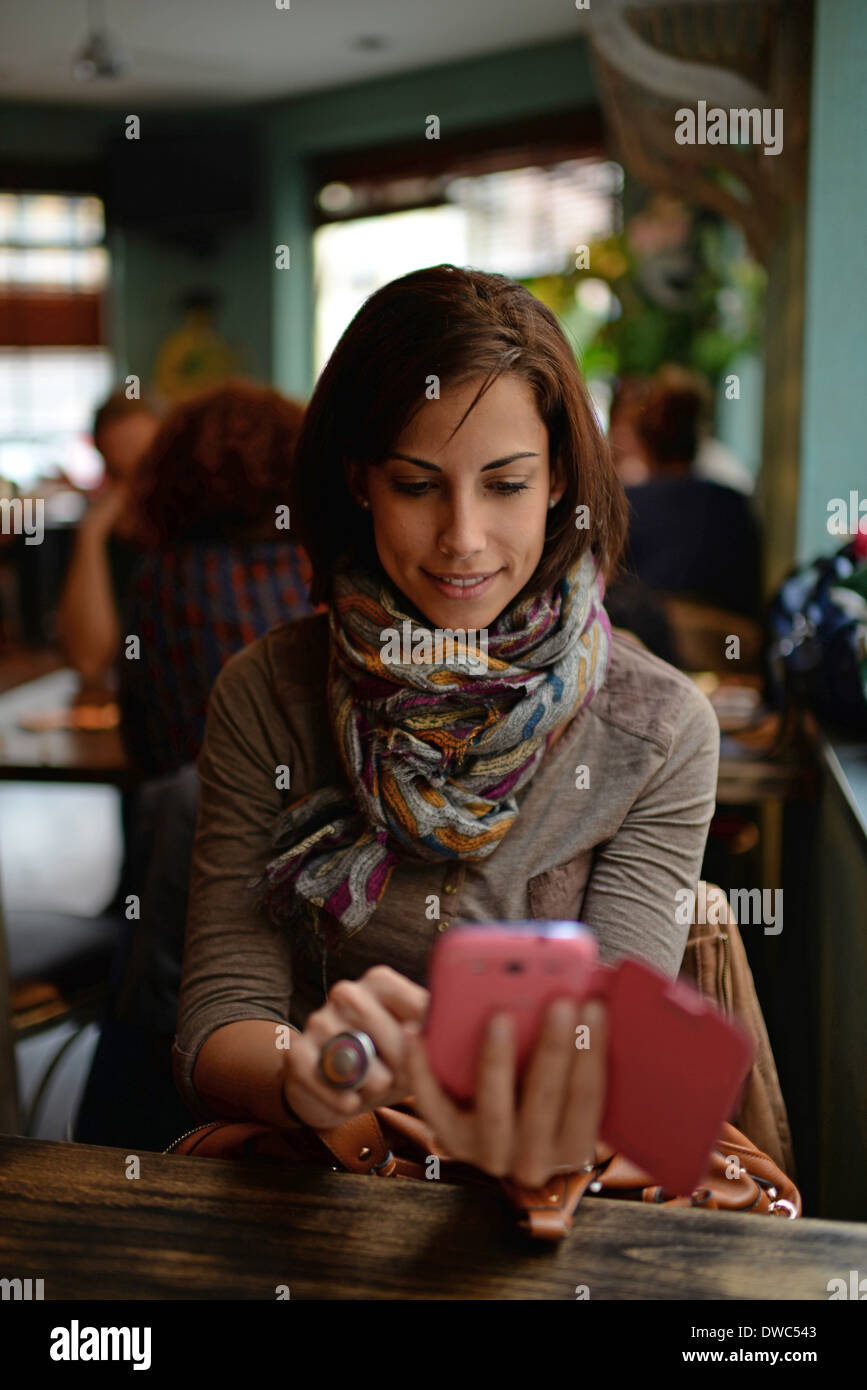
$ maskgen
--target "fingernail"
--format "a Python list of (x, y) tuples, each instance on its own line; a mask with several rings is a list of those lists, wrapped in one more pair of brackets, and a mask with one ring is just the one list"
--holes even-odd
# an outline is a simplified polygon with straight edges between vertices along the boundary
[(551, 1008), (551, 1016), (554, 1026), (560, 1028), (564, 1027), (572, 1022), (574, 1010), (574, 1006), (571, 1001), (562, 999), (557, 1001)]
[(509, 1041), (511, 1037), (512, 1026), (511, 1019), (508, 1015), (499, 1015), (493, 1020), (492, 1027), (492, 1036), (495, 1042), (500, 1043), (504, 1043)]

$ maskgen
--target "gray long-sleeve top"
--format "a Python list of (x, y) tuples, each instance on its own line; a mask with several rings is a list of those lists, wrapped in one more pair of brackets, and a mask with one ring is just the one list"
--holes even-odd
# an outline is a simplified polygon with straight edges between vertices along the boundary
[[(601, 961), (636, 955), (674, 978), (679, 969), (688, 931), (679, 890), (695, 891), (715, 802), (720, 730), (712, 705), (691, 680), (615, 628), (607, 681), (551, 748), (527, 786), (518, 794), (519, 816), (493, 854), (483, 861), (403, 862), (397, 866), (373, 917), (341, 950), (323, 960), (318, 943), (273, 926), (255, 903), (247, 883), (274, 854), (270, 832), (281, 809), (317, 789), (343, 779), (330, 731), (325, 694), (329, 633), (325, 614), (276, 627), (227, 662), (212, 691), (199, 767), (201, 798), (192, 869), (182, 985), (173, 1055), (176, 1082), (188, 1106), (204, 1119), (214, 1117), (195, 1092), (193, 1073), (199, 1048), (216, 1029), (231, 1022), (258, 1019), (302, 1025), (338, 977), (357, 978), (374, 963), (384, 963), (425, 985), (428, 954), (439, 932), (458, 922), (552, 918), (580, 920), (597, 933)], [(290, 768), (291, 790), (278, 790), (278, 767)]]

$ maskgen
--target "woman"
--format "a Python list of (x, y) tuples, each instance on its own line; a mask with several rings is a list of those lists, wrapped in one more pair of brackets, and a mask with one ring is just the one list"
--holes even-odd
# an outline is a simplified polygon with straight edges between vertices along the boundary
[[(316, 386), (295, 456), (295, 513), (314, 569), (311, 599), (329, 602), (328, 613), (276, 629), (227, 665), (214, 689), (200, 764), (201, 796), (174, 1064), (178, 1086), (196, 1114), (325, 1127), (411, 1094), (447, 1152), (490, 1173), (535, 1185), (559, 1168), (578, 1168), (592, 1153), (604, 1100), (605, 1015), (600, 1005), (551, 1007), (516, 1108), (511, 1037), (490, 1024), (473, 1110), (459, 1113), (433, 1080), (416, 1037), (427, 1007), (426, 958), (438, 934), (458, 919), (580, 918), (597, 933), (603, 961), (634, 953), (676, 976), (688, 930), (677, 922), (676, 893), (696, 886), (714, 801), (720, 736), (713, 709), (688, 679), (609, 627), (601, 600), (623, 544), (626, 505), (570, 347), (551, 313), (524, 289), (503, 277), (444, 265), (406, 275), (373, 294), (349, 325)], [(385, 663), (383, 634), (408, 620), (415, 629), (487, 630), (487, 670), (469, 669), (466, 657), (430, 665)], [(372, 1038), (376, 1052), (357, 1090), (338, 1090), (317, 1072), (321, 1051), (338, 1033), (358, 1030)], [(575, 1027), (590, 1026), (591, 1048), (575, 1049)]]
[(159, 428), (160, 418), (154, 406), (144, 399), (128, 399), (123, 388), (113, 393), (97, 410), (92, 429), (93, 443), (104, 459), (105, 485), (93, 499), (78, 530), (57, 613), (58, 636), (68, 661), (81, 675), (84, 691), (108, 685), (121, 641), (121, 616), (134, 568), (140, 557), (137, 519), (130, 497), (136, 470)]
[(700, 475), (697, 463), (711, 401), (710, 390), (699, 375), (671, 365), (661, 368), (648, 383), (634, 410), (634, 429), (644, 446), (647, 477), (633, 485), (625, 479), (630, 512), (627, 553), (629, 566), (649, 590), (679, 595), (757, 619), (761, 612), (761, 536), (748, 498), (732, 487)]
[(306, 595), (310, 573), (307, 558), (295, 541), (287, 498), (287, 474), (303, 419), (303, 406), (265, 388), (239, 381), (212, 389), (173, 409), (140, 464), (134, 500), (147, 553), (134, 574), (125, 611), (126, 648), (120, 660), (120, 690), (124, 739), (133, 762), (149, 776), (172, 772), (196, 758), (201, 745), (209, 692), (225, 661), (276, 623), (313, 612)]

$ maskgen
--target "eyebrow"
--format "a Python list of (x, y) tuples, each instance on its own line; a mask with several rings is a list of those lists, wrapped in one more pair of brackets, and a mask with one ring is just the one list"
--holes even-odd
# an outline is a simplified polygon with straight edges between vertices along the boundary
[[(504, 466), (522, 458), (535, 458), (539, 457), (538, 453), (532, 452), (521, 452), (495, 460), (484, 465), (480, 471), (486, 471)], [(441, 468), (431, 462), (393, 451), (388, 457), (406, 461), (431, 471), (442, 472)]]

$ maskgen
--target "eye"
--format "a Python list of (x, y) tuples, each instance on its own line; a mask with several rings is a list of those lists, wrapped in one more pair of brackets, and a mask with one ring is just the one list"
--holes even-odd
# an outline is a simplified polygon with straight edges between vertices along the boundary
[(493, 490), (502, 495), (512, 495), (528, 489), (526, 483), (510, 483), (501, 481), (493, 484)]
[(415, 483), (403, 483), (393, 479), (392, 486), (395, 491), (412, 496), (418, 496), (423, 494), (429, 490), (431, 484), (425, 482)]
[[(392, 480), (391, 485), (396, 492), (410, 496), (421, 496), (429, 492), (437, 484), (430, 482), (403, 482), (396, 480)], [(488, 485), (487, 490), (501, 496), (507, 496), (514, 495), (527, 489), (527, 483), (512, 483), (498, 480)]]

